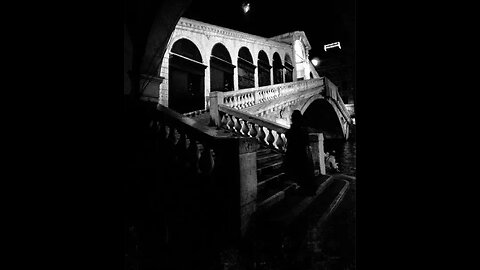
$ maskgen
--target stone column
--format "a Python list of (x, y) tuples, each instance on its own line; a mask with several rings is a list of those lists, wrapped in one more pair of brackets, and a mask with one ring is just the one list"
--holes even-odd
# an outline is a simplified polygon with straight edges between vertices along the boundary
[(258, 75), (259, 69), (258, 65), (255, 69), (254, 76), (254, 84), (255, 88), (258, 88), (259, 86), (259, 79)]
[(272, 66), (270, 69), (270, 79), (271, 85), (274, 85), (275, 84), (274, 79), (274, 72), (273, 63)]
[(210, 83), (210, 66), (207, 66), (205, 70), (204, 83), (205, 95), (205, 99), (206, 105), (205, 103), (205, 108), (209, 108), (210, 104), (209, 98), (211, 86)]
[(325, 175), (326, 173), (325, 164), (324, 145), (323, 140), (324, 142), (324, 138), (322, 133), (310, 133), (309, 136), (310, 146), (312, 150), (312, 158), (314, 166), (315, 174), (317, 176), (320, 174)]
[(236, 67), (233, 70), (233, 89), (234, 91), (239, 90), (238, 73), (238, 57), (234, 57), (232, 65), (236, 63)]
[(217, 127), (220, 127), (221, 123), (221, 119), (219, 111), (219, 106), (217, 105), (223, 104), (224, 94), (223, 92), (213, 91), (215, 92), (210, 92), (210, 116), (211, 118), (214, 122)]

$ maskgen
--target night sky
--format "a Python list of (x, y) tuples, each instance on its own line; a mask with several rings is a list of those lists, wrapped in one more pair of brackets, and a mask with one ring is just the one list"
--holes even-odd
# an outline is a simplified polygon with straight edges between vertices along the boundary
[[(207, 1), (194, 0), (183, 16), (189, 18), (264, 37), (270, 37), (293, 31), (304, 31), (312, 47), (310, 51), (310, 58), (317, 57), (321, 59), (334, 57), (345, 63), (354, 64), (355, 32), (355, 0), (307, 0), (303, 1), (293, 0), (289, 1), (255, 0), (249, 1), (251, 9), (245, 16), (241, 7), (242, 0)], [(324, 44), (340, 41), (343, 50), (334, 49), (326, 53), (323, 49)]]

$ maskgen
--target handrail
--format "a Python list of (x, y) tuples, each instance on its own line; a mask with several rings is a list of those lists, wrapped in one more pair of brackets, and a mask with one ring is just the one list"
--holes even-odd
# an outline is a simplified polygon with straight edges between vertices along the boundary
[(221, 119), (219, 126), (241, 136), (254, 138), (258, 140), (259, 143), (282, 152), (286, 151), (287, 138), (286, 137), (286, 131), (288, 131), (288, 127), (256, 116), (247, 112), (240, 111), (222, 104), (218, 104), (218, 111)]
[(246, 108), (280, 97), (289, 95), (293, 93), (299, 93), (310, 90), (310, 89), (323, 86), (324, 82), (323, 78), (318, 78), (314, 79), (270, 85), (254, 88), (249, 88), (235, 91), (223, 92), (223, 104), (238, 109), (242, 109)]
[(262, 118), (247, 112), (234, 109), (224, 105), (219, 105), (219, 110), (228, 114), (242, 119), (245, 120), (259, 124), (266, 128), (275, 130), (281, 133), (284, 133), (290, 128), (286, 126), (269, 120), (264, 118)]
[(167, 116), (168, 120), (167, 121), (171, 122), (180, 128), (185, 130), (186, 132), (190, 133), (198, 139), (201, 140), (213, 142), (213, 140), (216, 140), (231, 137), (231, 136), (227, 134), (223, 135), (214, 129), (204, 125), (189, 117), (176, 112), (160, 104), (157, 105), (157, 110)]

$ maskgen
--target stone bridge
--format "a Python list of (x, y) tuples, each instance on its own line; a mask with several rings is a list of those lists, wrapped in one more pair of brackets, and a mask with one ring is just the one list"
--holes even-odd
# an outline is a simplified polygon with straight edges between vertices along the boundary
[(218, 105), (224, 105), (229, 107), (260, 118), (274, 122), (286, 128), (290, 127), (290, 117), (293, 110), (300, 110), (305, 117), (307, 125), (317, 131), (324, 134), (324, 138), (341, 138), (348, 139), (352, 121), (350, 115), (341, 98), (336, 87), (328, 78), (322, 77), (308, 80), (299, 81), (241, 90), (230, 92), (213, 92), (210, 96), (210, 112), (213, 120), (220, 121), (217, 110)]

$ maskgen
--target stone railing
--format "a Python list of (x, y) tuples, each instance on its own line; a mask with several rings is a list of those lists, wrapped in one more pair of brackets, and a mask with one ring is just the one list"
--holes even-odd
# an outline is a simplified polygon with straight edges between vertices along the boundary
[[(276, 150), (282, 153), (286, 152), (288, 145), (286, 134), (289, 128), (289, 127), (261, 118), (246, 112), (233, 109), (224, 105), (219, 105), (218, 108), (221, 120), (218, 126), (244, 137), (255, 138), (262, 145)], [(311, 149), (312, 159), (314, 166), (316, 175), (326, 173), (325, 168), (323, 144), (323, 133), (309, 133), (309, 141)]]
[(243, 89), (235, 91), (223, 92), (223, 99), (220, 103), (236, 109), (243, 109), (268, 101), (281, 97), (296, 93), (300, 93), (307, 90), (318, 87), (323, 86), (324, 82), (323, 78), (315, 79), (270, 85), (256, 88)]
[(209, 111), (208, 107), (207, 109), (198, 110), (186, 113), (183, 113), (184, 116), (193, 117), (209, 112)]
[(325, 96), (332, 99), (340, 111), (347, 122), (351, 123), (351, 121), (350, 114), (343, 101), (338, 91), (338, 87), (326, 77), (323, 77), (326, 88), (325, 92)]
[(217, 126), (224, 128), (241, 136), (254, 138), (258, 140), (260, 144), (273, 148), (285, 153), (287, 140), (285, 134), (288, 129), (288, 127), (256, 116), (252, 114), (231, 108), (227, 106), (220, 104), (218, 108), (221, 120)]
[(158, 104), (155, 117), (150, 126), (154, 130), (159, 143), (159, 153), (166, 155), (180, 166), (176, 172), (179, 176), (187, 172), (195, 177), (199, 177), (212, 185), (213, 189), (217, 190), (217, 195), (227, 211), (225, 215), (225, 222), (231, 226), (241, 235), (245, 233), (251, 217), (255, 210), (257, 190), (256, 157), (256, 151), (259, 145), (256, 139), (245, 137), (232, 137), (231, 133), (218, 130), (202, 125), (191, 118), (180, 114)]

